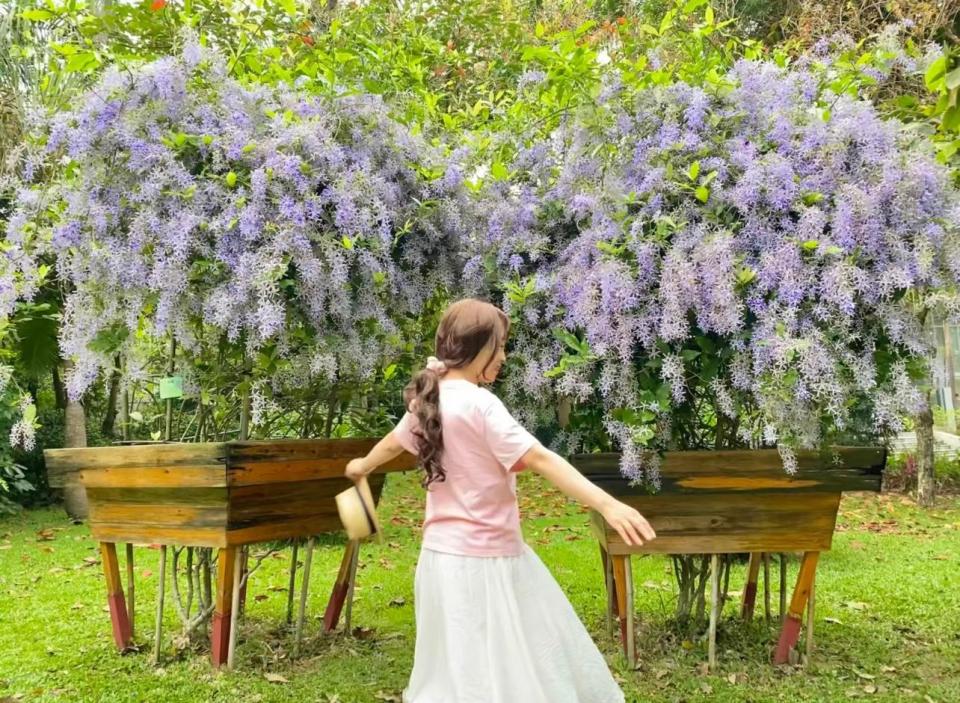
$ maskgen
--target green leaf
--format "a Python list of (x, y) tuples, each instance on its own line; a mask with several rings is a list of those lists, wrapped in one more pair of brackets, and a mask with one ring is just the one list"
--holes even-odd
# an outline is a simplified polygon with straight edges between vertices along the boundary
[(393, 378), (396, 373), (397, 369), (397, 364), (394, 363), (389, 365), (384, 369), (383, 374), (384, 380), (388, 381)]
[(811, 192), (803, 195), (802, 200), (805, 205), (810, 206), (814, 204), (818, 203), (822, 201), (824, 197), (822, 193), (816, 192)]
[(747, 285), (755, 279), (757, 275), (756, 271), (749, 267), (744, 266), (737, 273), (737, 282), (742, 285)]
[(351, 239), (345, 235), (342, 238), (343, 247), (349, 250), (353, 250), (354, 246), (352, 239)]
[(538, 38), (542, 38), (545, 34), (545, 27), (542, 22), (537, 22), (535, 26), (535, 36)]
[(948, 90), (952, 90), (960, 86), (960, 66), (947, 73), (945, 77), (945, 85)]
[(88, 343), (88, 347), (93, 351), (105, 354), (109, 354), (114, 352), (119, 348), (129, 335), (130, 330), (126, 325), (120, 322), (114, 322), (113, 324), (99, 331), (93, 339)]
[(695, 191), (695, 195), (698, 200), (703, 203), (706, 203), (709, 198), (710, 193), (710, 189), (705, 186), (701, 186), (697, 187)]
[(34, 9), (32, 10), (27, 10), (21, 13), (21, 17), (32, 22), (38, 22), (48, 20), (53, 17), (53, 13), (49, 11), (40, 9)]
[(96, 66), (100, 63), (93, 52), (78, 52), (70, 56), (67, 61), (65, 68), (66, 72), (80, 72)]
[(490, 171), (491, 175), (497, 180), (506, 180), (509, 176), (509, 172), (505, 165), (501, 161), (497, 161), (492, 164)]
[(804, 250), (809, 252), (814, 251), (819, 247), (819, 240), (810, 239), (803, 242), (801, 246)]
[(142, 413), (138, 411), (133, 411), (129, 413), (129, 419), (135, 421), (133, 422), (142, 423), (144, 419)]
[(262, 64), (256, 55), (251, 52), (244, 57), (244, 61), (248, 68), (255, 74), (260, 74), (263, 72), (263, 68)]
[(294, 17), (297, 13), (296, 2), (295, 0), (280, 0), (280, 4), (285, 13), (290, 17)]
[(689, 166), (687, 174), (688, 178), (692, 181), (696, 181), (699, 175), (700, 171), (700, 160), (695, 161)]
[(953, 106), (945, 112), (941, 121), (941, 126), (944, 131), (953, 132), (960, 131), (960, 106)]
[(947, 60), (946, 56), (941, 56), (933, 62), (927, 70), (925, 76), (925, 83), (928, 89), (934, 91), (939, 90), (943, 83), (946, 72), (947, 64)]
[(228, 187), (232, 188), (236, 185), (237, 181), (237, 173), (231, 171), (226, 174), (225, 178), (225, 182)]

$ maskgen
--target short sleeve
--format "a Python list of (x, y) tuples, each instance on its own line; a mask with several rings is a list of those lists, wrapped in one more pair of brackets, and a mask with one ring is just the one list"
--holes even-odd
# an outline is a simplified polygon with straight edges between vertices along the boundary
[(407, 411), (392, 431), (395, 436), (403, 448), (408, 452), (414, 455), (418, 455), (418, 443), (413, 431), (418, 427), (419, 423), (415, 415)]
[(484, 438), (491, 452), (506, 471), (522, 470), (523, 466), (517, 464), (526, 452), (536, 444), (537, 439), (518, 423), (498, 398), (494, 397), (483, 413), (483, 424)]

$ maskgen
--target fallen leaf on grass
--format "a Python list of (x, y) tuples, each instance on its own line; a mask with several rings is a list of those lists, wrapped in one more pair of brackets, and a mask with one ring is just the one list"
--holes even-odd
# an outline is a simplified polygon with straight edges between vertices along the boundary
[(869, 605), (863, 602), (858, 602), (851, 601), (843, 603), (843, 606), (853, 610), (864, 611), (868, 609)]
[(737, 682), (737, 675), (736, 673), (732, 673), (728, 675), (727, 680), (729, 683), (735, 685)]
[(885, 666), (881, 666), (881, 671), (884, 673), (893, 673), (897, 671), (896, 667), (895, 667), (884, 665)]
[(862, 679), (871, 681), (875, 679), (874, 675), (859, 671), (860, 670), (854, 670), (856, 676)]
[(373, 695), (377, 700), (384, 701), (388, 703), (401, 703), (402, 699), (401, 699), (400, 695), (383, 691), (378, 691)]
[(76, 602), (71, 606), (71, 610), (78, 610), (83, 608), (84, 606), (85, 608), (84, 603), (80, 602)]
[(269, 672), (264, 674), (266, 681), (273, 683), (288, 683), (288, 679), (283, 676), (279, 674)]
[(401, 597), (397, 597), (390, 601), (389, 605), (392, 607), (403, 607), (406, 603), (405, 598)]
[(267, 600), (268, 596), (265, 594), (257, 594), (253, 599), (257, 602), (261, 602)]
[(865, 685), (863, 688), (864, 692), (868, 694), (875, 694), (877, 691), (877, 686), (876, 686), (872, 684), (868, 684), (870, 685)]
[(832, 617), (826, 617), (825, 619), (824, 617), (824, 622), (831, 624), (842, 625), (843, 623), (839, 619)]
[(55, 535), (52, 529), (44, 529), (37, 532), (37, 541), (51, 541), (55, 539)]

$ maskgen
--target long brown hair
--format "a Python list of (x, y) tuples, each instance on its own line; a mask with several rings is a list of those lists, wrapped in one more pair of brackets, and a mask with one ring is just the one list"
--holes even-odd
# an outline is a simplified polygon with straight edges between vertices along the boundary
[[(505, 342), (509, 333), (509, 319), (503, 311), (488, 302), (472, 298), (456, 301), (446, 310), (439, 324), (435, 342), (436, 356), (449, 370), (467, 367), (493, 341), (494, 352), (484, 371), (484, 376), (496, 354), (496, 348)], [(446, 475), (441, 463), (443, 437), (439, 403), (439, 382), (442, 375), (427, 367), (417, 373), (403, 391), (406, 408), (415, 414), (420, 424), (414, 435), (418, 438), (418, 454), (420, 462), (426, 473), (423, 483), (425, 488), (436, 481), (444, 481)]]

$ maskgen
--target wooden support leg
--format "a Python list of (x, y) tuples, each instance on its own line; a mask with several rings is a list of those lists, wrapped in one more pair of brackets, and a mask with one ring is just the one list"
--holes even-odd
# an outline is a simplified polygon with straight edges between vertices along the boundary
[(132, 640), (136, 631), (135, 606), (135, 601), (134, 599), (136, 592), (133, 580), (133, 545), (128, 542), (127, 545), (127, 619), (130, 623), (130, 639)]
[[(716, 649), (716, 635), (720, 606), (719, 577), (719, 555), (714, 553), (711, 557), (711, 605), (709, 631), (708, 654), (708, 664), (711, 669), (715, 669), (717, 664)], [(753, 560), (753, 555), (751, 555), (751, 563)]]
[(113, 636), (117, 647), (120, 651), (126, 650), (130, 644), (131, 638), (130, 624), (123, 591), (116, 552), (116, 544), (107, 542), (100, 542), (102, 564), (107, 585), (107, 595), (109, 611), (111, 616)]
[(795, 646), (799, 638), (803, 614), (810, 594), (819, 557), (819, 552), (805, 552), (801, 564), (796, 586), (793, 593), (789, 611), (783, 625), (780, 638), (774, 656), (774, 664), (782, 664), (787, 663), (791, 649)]
[(805, 636), (806, 644), (806, 662), (808, 666), (811, 661), (814, 648), (814, 632), (815, 610), (815, 594), (816, 586), (815, 579), (811, 582), (810, 593), (807, 609), (807, 623)]
[(345, 630), (349, 635), (352, 631), (352, 612), (356, 582), (356, 578), (359, 560), (359, 546), (354, 552), (349, 579), (349, 587), (347, 595), (345, 610)]
[(781, 626), (785, 620), (786, 614), (787, 565), (785, 553), (780, 553), (779, 558), (780, 575), (779, 590), (780, 596), (779, 607), (779, 611)]
[(764, 593), (764, 616), (766, 621), (769, 622), (771, 615), (771, 584), (770, 557), (770, 553), (763, 553), (763, 571)]
[(241, 560), (240, 563), (240, 583), (237, 614), (241, 618), (245, 616), (245, 606), (247, 593), (248, 581), (247, 577), (249, 558), (249, 547), (245, 546), (240, 549)]
[(762, 553), (756, 552), (750, 554), (746, 583), (744, 588), (741, 611), (741, 615), (744, 620), (748, 620), (752, 619), (754, 612), (756, 596), (758, 576), (762, 558)]
[(305, 617), (306, 605), (309, 588), (309, 580), (313, 550), (316, 538), (312, 537), (307, 542), (305, 559), (301, 581), (301, 585), (299, 609), (295, 627), (295, 635), (293, 652), (294, 656), (299, 655)]
[(359, 549), (359, 542), (351, 539), (347, 543), (338, 573), (325, 611), (323, 624), (324, 632), (330, 632), (334, 630), (339, 622), (340, 616), (350, 588), (350, 576), (354, 561)]
[(633, 601), (632, 572), (629, 555), (617, 555), (612, 557), (613, 567), (613, 578), (616, 595), (617, 612), (619, 619), (622, 646), (628, 663), (631, 667), (635, 665), (635, 649), (633, 619)]
[(127, 542), (126, 547), (127, 594), (127, 604), (128, 618), (130, 629), (130, 636), (132, 641), (135, 634), (135, 593), (133, 545)]
[(243, 581), (245, 557), (247, 549), (244, 545), (236, 552), (233, 576), (232, 596), (227, 656), (227, 668), (232, 670), (234, 663), (234, 658), (238, 633), (238, 624), (241, 605), (241, 593)]
[(160, 562), (158, 581), (157, 606), (155, 622), (153, 660), (155, 665), (159, 666), (162, 640), (162, 631), (165, 591), (166, 575), (167, 549), (166, 545), (161, 545)]
[(614, 618), (617, 617), (615, 588), (613, 580), (612, 560), (608, 555), (602, 543), (600, 547), (601, 560), (604, 576), (606, 600), (605, 618), (608, 637), (613, 637), (613, 628)]
[(298, 548), (298, 543), (294, 543), (293, 547), (289, 581), (286, 620), (287, 625), (292, 624), (295, 590), (295, 583), (297, 570)]
[(217, 570), (216, 597), (212, 623), (211, 654), (212, 663), (214, 667), (219, 667), (227, 663), (234, 578), (237, 547), (219, 548)]

